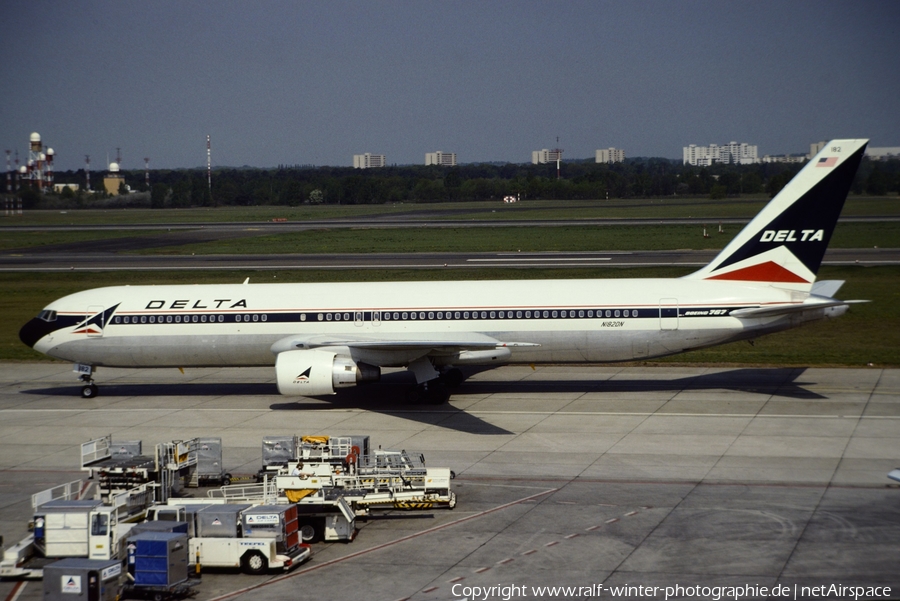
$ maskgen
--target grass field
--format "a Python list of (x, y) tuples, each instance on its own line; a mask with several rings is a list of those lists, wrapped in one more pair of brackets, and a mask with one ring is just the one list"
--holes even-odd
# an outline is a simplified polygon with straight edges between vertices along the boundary
[[(725, 226), (725, 234), (719, 234), (715, 225), (708, 226), (709, 238), (704, 238), (702, 225), (668, 225), (615, 226), (501, 227), (493, 228), (323, 229), (276, 235), (265, 235), (141, 251), (145, 254), (235, 254), (323, 253), (470, 252), (616, 251), (631, 250), (721, 249), (737, 234), (741, 226)], [(855, 248), (870, 247), (891, 248), (900, 246), (900, 222), (839, 224), (829, 246), (835, 248)]]
[[(761, 196), (712, 200), (706, 197), (679, 197), (651, 199), (615, 199), (607, 201), (525, 201), (508, 205), (498, 201), (475, 202), (368, 205), (267, 206), (173, 209), (163, 210), (139, 209), (94, 209), (59, 211), (28, 211), (23, 215), (0, 222), (5, 225), (70, 225), (89, 226), (101, 224), (149, 224), (229, 222), (267, 222), (277, 218), (298, 221), (405, 214), (433, 219), (573, 219), (604, 218), (705, 218), (712, 223), (719, 218), (752, 218), (769, 199)], [(842, 212), (843, 216), (900, 215), (900, 198), (892, 197), (849, 196)]]
[[(900, 267), (823, 267), (819, 279), (843, 279), (847, 281), (839, 297), (851, 299), (870, 299), (872, 303), (854, 306), (841, 318), (761, 338), (753, 345), (743, 342), (675, 356), (661, 362), (808, 366), (823, 365), (864, 366), (870, 363), (879, 366), (900, 366)], [(400, 270), (368, 271), (202, 272), (70, 273), (0, 274), (0, 286), (4, 292), (0, 297), (0, 309), (6, 317), (0, 326), (0, 361), (44, 361), (48, 359), (23, 345), (18, 339), (17, 330), (51, 301), (72, 292), (106, 285), (236, 283), (250, 275), (251, 282), (352, 281), (483, 279), (520, 279), (609, 277), (677, 277), (688, 273), (687, 269), (665, 268), (618, 269), (594, 270), (571, 269), (557, 270), (536, 270), (406, 271)]]
[[(590, 226), (437, 228), (378, 229), (374, 228), (334, 229), (327, 228), (275, 235), (256, 235), (188, 245), (178, 245), (138, 252), (145, 254), (236, 254), (417, 252), (592, 251), (702, 249), (722, 249), (740, 229), (740, 225), (726, 225), (724, 234), (718, 234), (715, 222), (708, 224), (709, 238), (702, 238), (703, 226), (692, 225)], [(118, 231), (99, 230), (5, 232), (0, 241), (0, 253), (54, 244), (81, 242), (86, 243), (117, 238), (132, 238), (163, 234), (164, 230)], [(900, 222), (889, 221), (877, 223), (839, 223), (829, 246), (833, 248), (900, 247)]]

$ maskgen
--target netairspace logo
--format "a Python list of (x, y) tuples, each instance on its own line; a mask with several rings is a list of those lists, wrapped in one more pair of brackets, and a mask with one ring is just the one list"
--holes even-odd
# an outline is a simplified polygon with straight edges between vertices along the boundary
[(467, 586), (457, 583), (451, 589), (452, 595), (460, 601), (481, 601), (496, 600), (509, 601), (516, 598), (549, 598), (556, 599), (573, 598), (578, 599), (607, 597), (611, 598), (628, 597), (643, 597), (663, 600), (693, 598), (714, 601), (732, 600), (741, 601), (746, 598), (768, 597), (794, 600), (801, 599), (844, 599), (858, 601), (862, 599), (891, 599), (892, 587), (866, 586), (847, 586), (840, 584), (826, 584), (818, 586), (784, 585), (767, 586), (753, 585), (731, 586), (655, 586), (631, 585), (607, 586), (603, 584), (584, 586), (529, 586), (521, 585)]

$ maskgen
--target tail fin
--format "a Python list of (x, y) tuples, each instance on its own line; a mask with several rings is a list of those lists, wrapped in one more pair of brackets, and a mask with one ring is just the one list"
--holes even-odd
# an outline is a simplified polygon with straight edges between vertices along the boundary
[(778, 284), (780, 286), (809, 291), (815, 278), (868, 142), (864, 139), (833, 140), (806, 165), (723, 250), (712, 262), (700, 270), (685, 277), (691, 279), (728, 280)]

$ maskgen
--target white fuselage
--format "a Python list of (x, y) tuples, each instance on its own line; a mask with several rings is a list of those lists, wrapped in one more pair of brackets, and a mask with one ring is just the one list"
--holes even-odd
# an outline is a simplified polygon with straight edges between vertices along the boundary
[[(107, 287), (72, 294), (47, 305), (61, 319), (79, 321), (106, 311), (109, 317), (88, 327), (68, 327), (55, 330), (37, 340), (33, 348), (54, 357), (97, 366), (139, 367), (234, 366), (274, 365), (273, 344), (292, 337), (334, 336), (365, 340), (452, 340), (464, 334), (529, 344), (511, 348), (504, 362), (592, 362), (621, 361), (666, 355), (786, 329), (828, 313), (821, 309), (767, 318), (741, 319), (727, 315), (733, 309), (802, 302), (808, 295), (767, 284), (681, 279), (562, 280), (144, 286)], [(352, 350), (351, 355), (381, 365), (404, 365), (409, 359), (398, 353), (361, 357), (364, 351)], [(446, 363), (480, 363), (478, 354), (458, 356)]]

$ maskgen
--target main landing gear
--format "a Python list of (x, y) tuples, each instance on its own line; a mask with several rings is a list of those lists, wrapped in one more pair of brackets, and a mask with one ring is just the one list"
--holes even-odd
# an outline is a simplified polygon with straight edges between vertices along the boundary
[(99, 390), (92, 377), (94, 369), (93, 366), (80, 364), (75, 364), (74, 371), (80, 375), (80, 380), (85, 384), (81, 389), (81, 397), (87, 399), (97, 397)]

